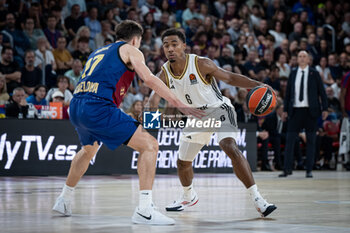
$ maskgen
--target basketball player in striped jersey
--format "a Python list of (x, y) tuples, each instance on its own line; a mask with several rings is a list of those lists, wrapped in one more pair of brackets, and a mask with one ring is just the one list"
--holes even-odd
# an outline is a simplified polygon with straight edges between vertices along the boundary
[[(239, 149), (236, 143), (235, 139), (238, 133), (235, 110), (228, 98), (222, 96), (216, 83), (216, 79), (222, 80), (228, 84), (244, 88), (253, 88), (264, 84), (249, 78), (245, 76), (226, 71), (216, 66), (214, 62), (209, 59), (192, 54), (185, 54), (185, 36), (181, 31), (174, 29), (167, 29), (162, 36), (163, 46), (164, 52), (168, 60), (162, 67), (161, 71), (158, 75), (163, 82), (167, 84), (168, 88), (184, 103), (188, 104), (193, 107), (204, 110), (206, 115), (203, 119), (213, 118), (222, 122), (221, 127), (217, 129), (205, 130), (189, 128), (184, 128), (180, 138), (179, 153), (179, 157), (177, 163), (177, 168), (180, 181), (183, 187), (183, 193), (180, 198), (173, 203), (166, 207), (166, 211), (181, 211), (188, 207), (195, 205), (198, 201), (198, 197), (193, 186), (193, 174), (192, 163), (198, 153), (204, 145), (209, 143), (212, 134), (216, 131), (219, 144), (223, 151), (229, 156), (232, 161), (234, 171), (237, 176), (243, 183), (249, 192), (255, 207), (262, 217), (266, 216), (276, 209), (276, 206), (267, 202), (260, 194), (256, 185), (248, 162)], [(153, 109), (157, 108), (161, 97), (154, 92), (149, 101), (149, 107)]]

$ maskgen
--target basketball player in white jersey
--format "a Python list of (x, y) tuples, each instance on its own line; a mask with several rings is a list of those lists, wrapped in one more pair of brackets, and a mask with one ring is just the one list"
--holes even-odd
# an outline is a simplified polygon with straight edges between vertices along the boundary
[[(209, 143), (212, 134), (216, 131), (218, 141), (221, 148), (231, 159), (235, 173), (248, 190), (250, 194), (255, 207), (262, 217), (266, 216), (276, 209), (276, 206), (267, 202), (260, 194), (255, 183), (249, 164), (239, 149), (235, 140), (238, 130), (235, 111), (229, 99), (223, 96), (219, 90), (215, 79), (219, 79), (230, 85), (245, 88), (253, 88), (264, 84), (248, 78), (245, 76), (226, 71), (216, 66), (214, 62), (209, 59), (192, 54), (186, 54), (185, 36), (181, 31), (174, 29), (167, 29), (162, 36), (163, 46), (164, 52), (168, 60), (162, 67), (162, 69), (158, 76), (182, 102), (205, 111), (207, 116), (202, 119), (213, 118), (221, 121), (221, 128), (204, 131), (190, 129), (185, 127), (180, 137), (179, 156), (177, 163), (178, 174), (184, 191), (181, 197), (173, 203), (166, 207), (166, 211), (181, 211), (188, 207), (195, 205), (198, 201), (198, 197), (194, 189), (192, 181), (193, 175), (192, 163), (198, 153), (204, 145)], [(154, 93), (149, 100), (149, 107), (153, 109), (157, 108), (160, 100), (160, 96)]]

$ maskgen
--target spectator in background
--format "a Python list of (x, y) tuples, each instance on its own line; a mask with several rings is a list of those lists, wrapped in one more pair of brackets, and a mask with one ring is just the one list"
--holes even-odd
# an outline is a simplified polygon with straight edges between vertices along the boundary
[(38, 49), (35, 52), (35, 61), (34, 65), (35, 67), (39, 67), (41, 69), (45, 69), (45, 85), (49, 87), (54, 86), (56, 82), (56, 75), (55, 71), (57, 68), (55, 60), (53, 55), (51, 51), (48, 47), (48, 43), (45, 37), (42, 37), (38, 39), (37, 44)]
[(286, 129), (287, 123), (283, 121), (282, 117), (283, 113), (283, 102), (276, 104), (276, 110), (271, 114), (266, 117), (262, 125), (262, 129), (268, 132), (268, 139), (262, 141), (262, 145), (261, 149), (263, 161), (262, 166), (262, 170), (271, 170), (270, 166), (268, 163), (268, 143), (271, 143), (274, 154), (274, 163), (275, 163), (274, 167), (279, 170), (283, 169), (282, 168), (281, 157), (281, 144), (284, 144), (286, 139)]
[(329, 86), (333, 84), (334, 82), (334, 81), (331, 75), (330, 70), (327, 65), (327, 58), (325, 57), (321, 57), (320, 60), (319, 65), (316, 66), (316, 70), (318, 71), (323, 82), (326, 86)]
[(71, 15), (69, 16), (65, 19), (65, 26), (67, 30), (69, 38), (72, 39), (75, 37), (77, 32), (79, 28), (85, 24), (84, 22), (84, 18), (81, 16), (80, 11), (80, 7), (78, 4), (74, 4), (71, 8)]
[(337, 61), (337, 57), (336, 54), (333, 53), (328, 56), (328, 64), (332, 78), (333, 78), (333, 80), (341, 79), (342, 75), (342, 71)]
[(279, 71), (280, 73), (278, 66), (274, 65), (272, 65), (271, 70), (269, 76), (264, 80), (264, 84), (265, 83), (272, 87), (274, 90), (278, 91), (280, 90), (280, 86)]
[(82, 13), (87, 11), (85, 0), (67, 0), (67, 5), (68, 9), (71, 9), (73, 5), (78, 4), (80, 8), (80, 13)]
[(303, 26), (301, 22), (297, 22), (294, 24), (294, 28), (293, 32), (290, 33), (288, 37), (289, 41), (297, 41), (299, 42), (302, 37), (306, 37), (305, 36), (303, 33)]
[(53, 53), (55, 61), (57, 65), (57, 69), (56, 71), (58, 75), (64, 74), (64, 73), (70, 69), (71, 69), (73, 61), (73, 58), (70, 53), (66, 48), (67, 43), (65, 37), (62, 36), (58, 38), (57, 43), (57, 48), (53, 50)]
[(11, 94), (15, 88), (20, 86), (21, 84), (21, 74), (19, 65), (13, 60), (13, 49), (10, 47), (3, 47), (1, 54), (0, 71), (0, 75), (6, 76), (5, 77), (7, 85), (7, 92)]
[(51, 102), (53, 99), (53, 95), (56, 91), (60, 91), (64, 96), (64, 105), (68, 107), (71, 100), (73, 97), (72, 93), (68, 89), (70, 85), (69, 80), (67, 77), (60, 75), (57, 79), (57, 84), (58, 88), (51, 88), (47, 94), (46, 98), (47, 102)]
[(62, 35), (67, 35), (67, 30), (65, 26), (65, 22), (63, 17), (62, 14), (62, 8), (58, 5), (56, 5), (52, 7), (51, 10), (52, 15), (55, 16), (56, 20), (56, 28), (61, 34)]
[(140, 115), (142, 112), (143, 108), (142, 101), (140, 100), (136, 100), (128, 110), (127, 113), (129, 115), (136, 120), (138, 120)]
[(65, 101), (65, 97), (61, 91), (58, 90), (56, 91), (52, 94), (52, 102), (55, 103), (62, 103), (62, 119), (69, 119), (68, 111), (68, 107), (69, 107)]
[[(238, 18), (233, 18), (232, 20), (228, 22), (229, 26), (230, 26), (227, 31), (230, 35), (233, 42), (239, 41), (240, 37), (243, 36), (244, 38), (244, 44), (245, 42), (245, 35), (243, 35), (241, 34), (240, 25)], [(243, 46), (242, 44), (241, 46)]]
[(232, 67), (230, 68), (234, 67), (234, 63), (233, 54), (231, 50), (230, 51), (229, 47), (225, 46), (222, 50), (222, 54), (218, 59), (218, 61), (221, 67), (222, 67), (227, 64), (228, 64)]
[(67, 49), (72, 53), (76, 50), (77, 50), (78, 46), (78, 42), (79, 38), (83, 37), (87, 37), (89, 39), (88, 44), (90, 48), (94, 48), (95, 47), (95, 43), (93, 39), (90, 39), (90, 29), (86, 26), (81, 26), (78, 30), (75, 37), (74, 38), (68, 45)]
[(56, 17), (53, 15), (49, 15), (47, 19), (47, 28), (44, 29), (44, 33), (46, 37), (52, 48), (57, 48), (57, 41), (60, 36), (61, 38), (61, 33), (56, 29), (57, 21)]
[(152, 14), (155, 21), (159, 21), (159, 20), (161, 16), (161, 12), (159, 8), (153, 3), (156, 1), (152, 0), (146, 0), (146, 2), (141, 8), (141, 13), (143, 18), (147, 13), (151, 13)]
[(96, 48), (100, 48), (104, 46), (104, 43), (106, 39), (108, 39), (112, 41), (114, 41), (111, 30), (111, 26), (109, 22), (107, 21), (102, 21), (101, 23), (102, 31), (95, 36), (94, 41), (95, 39)]
[(288, 64), (287, 63), (287, 56), (283, 53), (281, 53), (278, 58), (278, 62), (277, 60), (276, 65), (279, 69), (279, 76), (282, 77), (282, 76), (289, 77), (290, 72), (290, 68)]
[[(12, 47), (16, 52), (17, 53), (12, 55), (18, 55), (19, 57), (23, 57), (26, 50), (30, 48), (30, 44), (29, 40), (23, 32), (22, 30), (18, 30), (15, 28), (16, 24), (16, 20), (14, 14), (12, 13), (7, 13), (6, 18), (6, 26), (4, 30), (6, 32), (6, 36), (3, 38), (4, 42), (10, 42), (11, 47)], [(18, 58), (21, 60), (23, 59)]]
[(85, 66), (86, 60), (87, 62), (89, 56), (91, 52), (90, 48), (89, 47), (89, 38), (85, 37), (80, 37), (78, 40), (78, 45), (76, 50), (72, 53), (72, 57), (75, 59), (79, 59), (82, 63), (83, 66)]
[(339, 64), (340, 68), (342, 71), (342, 75), (343, 75), (348, 71), (350, 70), (350, 56), (349, 56), (344, 52), (342, 52), (339, 57)]
[(115, 9), (111, 8), (105, 11), (104, 17), (105, 21), (109, 23), (110, 27), (110, 33), (114, 33), (110, 35), (115, 36), (115, 29), (118, 24), (118, 22), (115, 18), (114, 10)]
[(45, 36), (43, 32), (40, 28), (34, 28), (34, 19), (32, 18), (26, 18), (24, 25), (24, 29), (23, 31), (29, 40), (31, 49), (36, 50), (37, 48), (37, 40), (41, 37)]
[(280, 46), (282, 42), (282, 41), (286, 39), (286, 35), (283, 31), (282, 33), (282, 23), (279, 21), (275, 21), (274, 24), (274, 30), (269, 30), (268, 32), (274, 37), (275, 41), (274, 48), (276, 48)]
[[(228, 94), (224, 95), (229, 98), (232, 102), (234, 101), (237, 94), (237, 88), (234, 86), (227, 84), (221, 80), (219, 80), (219, 84), (220, 90), (224, 90), (224, 89), (228, 90), (225, 92)], [(233, 68), (230, 64), (226, 64), (222, 66), (223, 69), (230, 72), (233, 72)]]
[(28, 113), (28, 109), (29, 107), (26, 101), (25, 97), (25, 93), (24, 89), (20, 87), (16, 87), (13, 91), (13, 94), (11, 99), (9, 103), (5, 105), (6, 116), (11, 118), (17, 118), (21, 119), (22, 118), (26, 118)]
[(250, 78), (255, 79), (256, 79), (256, 73), (258, 64), (257, 61), (257, 52), (254, 50), (250, 50), (248, 54), (248, 59), (244, 66), (247, 71)]
[(67, 71), (64, 75), (64, 76), (68, 77), (70, 81), (70, 85), (69, 90), (73, 92), (77, 84), (82, 73), (82, 71), (83, 67), (81, 61), (78, 59), (73, 60), (72, 69)]
[(48, 105), (48, 103), (46, 99), (45, 99), (47, 91), (47, 89), (45, 85), (39, 84), (34, 89), (33, 94), (26, 98), (26, 100), (28, 104), (39, 105)]
[(0, 104), (3, 104), (7, 102), (10, 98), (10, 97), (7, 91), (6, 80), (4, 75), (0, 75)]
[(22, 76), (21, 77), (21, 85), (28, 95), (32, 95), (34, 91), (34, 89), (37, 85), (42, 83), (42, 70), (34, 65), (35, 63), (35, 54), (33, 50), (27, 50), (25, 54), (25, 65), (26, 66), (21, 69)]
[(199, 19), (200, 17), (200, 16), (197, 12), (196, 5), (196, 1), (194, 0), (189, 0), (187, 3), (187, 7), (184, 11), (182, 15), (182, 25), (185, 29), (190, 25), (192, 20), (195, 18)]
[[(89, 15), (84, 20), (85, 24), (90, 30), (90, 39), (94, 39), (97, 34), (101, 32), (101, 25), (97, 18), (98, 16), (98, 8), (96, 7), (92, 7), (89, 11)], [(96, 48), (97, 47), (93, 47), (92, 50), (95, 50)]]

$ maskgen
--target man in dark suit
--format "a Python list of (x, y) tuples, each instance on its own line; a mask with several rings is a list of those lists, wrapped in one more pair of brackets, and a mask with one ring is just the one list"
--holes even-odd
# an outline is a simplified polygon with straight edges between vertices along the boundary
[(284, 121), (288, 116), (288, 122), (284, 168), (284, 172), (278, 176), (281, 177), (285, 177), (292, 174), (293, 164), (293, 153), (295, 140), (300, 130), (305, 128), (307, 141), (307, 148), (306, 153), (307, 157), (306, 164), (306, 178), (312, 178), (312, 170), (314, 162), (315, 145), (317, 126), (317, 118), (322, 114), (322, 119), (324, 120), (328, 117), (327, 106), (327, 98), (322, 81), (318, 72), (313, 68), (309, 66), (309, 54), (303, 50), (298, 53), (298, 67), (292, 71), (289, 77), (287, 87), (284, 103), (284, 108), (283, 117)]
[[(282, 141), (285, 142), (286, 122), (282, 122), (283, 108), (283, 103), (278, 103), (276, 107), (276, 111), (271, 114), (267, 116), (262, 125), (262, 129), (267, 131), (269, 136), (267, 140), (263, 140), (261, 150), (263, 160), (267, 161), (268, 153), (268, 143), (271, 143), (274, 154), (275, 159), (274, 160), (275, 164), (275, 168), (280, 170), (282, 166), (281, 165), (281, 145)], [(269, 170), (269, 165), (265, 163), (262, 167), (262, 170)]]

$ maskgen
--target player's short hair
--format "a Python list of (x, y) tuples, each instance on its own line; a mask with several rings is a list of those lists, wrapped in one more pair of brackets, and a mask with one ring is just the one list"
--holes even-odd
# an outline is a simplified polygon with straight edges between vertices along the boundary
[(123, 22), (119, 24), (116, 28), (116, 40), (123, 40), (128, 42), (129, 41), (135, 36), (140, 37), (143, 35), (143, 29), (141, 25), (134, 21), (128, 20), (124, 20)]
[(172, 35), (178, 36), (180, 40), (184, 43), (186, 42), (186, 38), (184, 33), (183, 32), (179, 30), (174, 28), (170, 28), (163, 32), (162, 37), (161, 36), (162, 40), (163, 41), (165, 37), (170, 36), (174, 36)]

